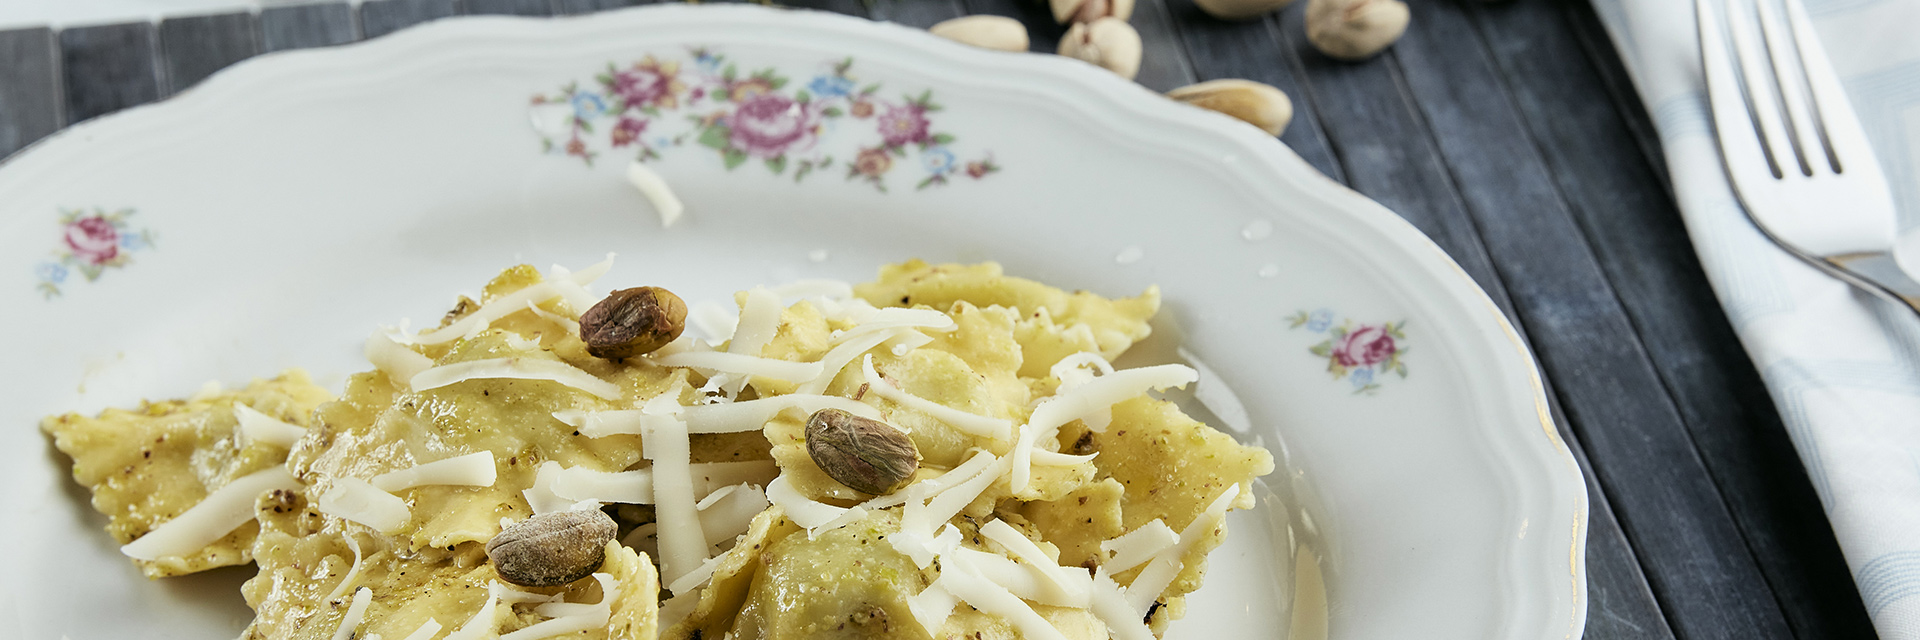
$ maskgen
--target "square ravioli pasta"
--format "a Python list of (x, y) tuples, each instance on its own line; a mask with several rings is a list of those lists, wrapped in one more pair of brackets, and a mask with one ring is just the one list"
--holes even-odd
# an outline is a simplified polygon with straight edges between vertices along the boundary
[[(611, 261), (576, 272), (511, 267), (425, 332), (376, 331), (364, 345), (373, 370), (353, 376), (337, 400), (300, 387), (302, 404), (236, 396), (199, 399), (191, 432), (150, 467), (126, 467), (137, 450), (103, 433), (159, 433), (118, 413), (52, 418), (45, 425), (101, 508), (140, 516), (116, 519), (109, 529), (153, 577), (252, 560), (260, 571), (242, 590), (256, 614), (247, 638), (877, 638), (1153, 639), (1184, 612), (1184, 597), (1200, 586), (1206, 555), (1225, 539), (1224, 513), (1254, 506), (1250, 483), (1274, 469), (1271, 455), (1200, 423), (1150, 392), (1194, 383), (1196, 372), (1179, 363), (1116, 370), (1109, 362), (1150, 333), (1159, 291), (1111, 299), (1006, 275), (999, 266), (907, 263), (884, 267), (874, 283), (752, 288), (736, 295), (737, 319), (718, 336), (683, 334), (685, 303), (661, 289), (624, 289), (604, 298), (587, 292)], [(163, 505), (127, 510), (120, 505), (145, 489), (188, 485), (196, 491), (172, 491)]]

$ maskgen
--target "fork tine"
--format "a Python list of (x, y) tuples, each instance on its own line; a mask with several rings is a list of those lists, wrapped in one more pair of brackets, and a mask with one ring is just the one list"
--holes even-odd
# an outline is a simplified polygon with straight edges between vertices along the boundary
[(1757, 30), (1751, 23), (1747, 14), (1736, 7), (1737, 0), (1726, 0), (1725, 6), (1729, 32), (1741, 74), (1745, 81), (1747, 104), (1759, 129), (1775, 177), (1780, 178), (1792, 173), (1798, 173), (1792, 145), (1785, 132), (1774, 83), (1766, 72), (1767, 67), (1757, 51), (1752, 34)]
[(1806, 75), (1794, 50), (1793, 43), (1783, 26), (1771, 0), (1755, 0), (1761, 30), (1788, 118), (1789, 129), (1795, 139), (1795, 155), (1803, 175), (1814, 175), (1829, 167), (1826, 149), (1811, 117), (1805, 83)]
[(1742, 177), (1771, 174), (1740, 90), (1719, 19), (1709, 0), (1695, 0), (1702, 59), (1710, 106), (1723, 159), (1735, 184), (1742, 183)]
[(1805, 72), (1820, 128), (1825, 134), (1834, 170), (1840, 174), (1852, 169), (1870, 169), (1877, 166), (1872, 159), (1872, 151), (1861, 125), (1806, 14), (1805, 8), (1799, 0), (1786, 0), (1787, 16)]

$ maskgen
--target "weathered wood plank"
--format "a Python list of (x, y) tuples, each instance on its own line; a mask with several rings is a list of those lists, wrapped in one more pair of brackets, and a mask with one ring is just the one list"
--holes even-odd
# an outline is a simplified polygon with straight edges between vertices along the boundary
[(1321, 173), (1343, 182), (1343, 174), (1321, 129), (1311, 91), (1300, 80), (1302, 71), (1295, 49), (1285, 45), (1274, 22), (1265, 19), (1240, 22), (1221, 21), (1204, 13), (1190, 0), (1166, 0), (1173, 23), (1182, 35), (1182, 40), (1195, 71), (1195, 80), (1202, 81), (1226, 78), (1242, 78), (1272, 85), (1289, 95), (1294, 107), (1294, 118), (1279, 138)]
[(53, 32), (45, 27), (0, 31), (0, 159), (5, 157), (58, 130), (62, 125), (63, 108), (60, 102), (60, 82), (56, 69), (56, 46)]
[(347, 3), (341, 2), (270, 7), (259, 13), (264, 51), (276, 51), (337, 45), (352, 42), (359, 38), (354, 13)]
[(569, 15), (590, 13), (652, 3), (648, 0), (556, 0), (554, 6), (554, 14), (559, 15)]
[(551, 0), (463, 0), (460, 7), (460, 12), (471, 15), (507, 15), (530, 16), (547, 16), (553, 14), (554, 8)]
[[(1484, 8), (1476, 17), (1526, 119), (1595, 254), (1640, 333), (1698, 451), (1795, 636), (1802, 638), (1872, 637), (1873, 630), (1817, 498), (1760, 379), (1711, 293), (1660, 171), (1642, 160), (1647, 143), (1636, 144), (1631, 122), (1647, 118), (1636, 97), (1610, 95), (1588, 50), (1581, 47), (1567, 19), (1593, 21), (1590, 11), (1566, 2), (1534, 2)], [(1678, 603), (1663, 593), (1670, 618), (1681, 633), (1692, 635), (1692, 628), (1718, 629), (1741, 610)], [(1669, 571), (1697, 572), (1700, 567), (1689, 564)]]
[(1141, 36), (1144, 50), (1141, 66), (1135, 81), (1147, 88), (1161, 92), (1194, 83), (1196, 76), (1178, 27), (1170, 12), (1170, 0), (1137, 0), (1131, 22)]
[(869, 13), (866, 2), (862, 0), (783, 0), (780, 4), (792, 7), (825, 11), (859, 17), (867, 17)]
[(1586, 536), (1586, 560), (1588, 613), (1583, 640), (1669, 640), (1675, 637), (1652, 591), (1635, 550), (1618, 521), (1612, 504), (1598, 480), (1584, 448), (1568, 427), (1570, 423), (1560, 405), (1560, 393), (1549, 379), (1546, 383), (1551, 413), (1565, 442), (1578, 462), (1588, 494), (1589, 506)]
[[(1679, 411), (1586, 241), (1511, 101), (1483, 43), (1457, 3), (1421, 3), (1421, 16), (1395, 48), (1394, 56), (1501, 274), (1546, 371), (1558, 382), (1562, 402), (1599, 478), (1644, 564), (1654, 592), (1685, 638), (1789, 638), (1792, 634), (1688, 433)], [(1714, 611), (1719, 618), (1704, 625), (1679, 613)], [(1631, 148), (1605, 161), (1645, 163)], [(1571, 119), (1588, 114), (1559, 107), (1556, 118)]]
[(70, 28), (60, 32), (61, 64), (65, 86), (68, 124), (77, 123), (94, 117), (157, 100), (163, 93), (156, 59), (155, 29), (151, 23), (141, 22)]
[(893, 22), (903, 25), (924, 28), (929, 27), (939, 22), (967, 14), (958, 0), (874, 0), (869, 7), (870, 17), (875, 20)]
[(360, 20), (363, 36), (370, 39), (425, 22), (457, 15), (455, 0), (374, 0), (360, 5)]
[(256, 17), (247, 11), (227, 14), (170, 18), (160, 22), (159, 31), (163, 63), (170, 92), (180, 92), (227, 66), (260, 53), (259, 32)]

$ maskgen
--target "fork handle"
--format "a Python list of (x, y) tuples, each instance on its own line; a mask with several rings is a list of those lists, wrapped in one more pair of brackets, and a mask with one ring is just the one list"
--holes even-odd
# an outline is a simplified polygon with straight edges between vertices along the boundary
[(1835, 256), (1815, 261), (1826, 264), (1829, 273), (1893, 302), (1904, 305), (1920, 314), (1920, 282), (1914, 282), (1898, 264), (1890, 252), (1870, 252)]

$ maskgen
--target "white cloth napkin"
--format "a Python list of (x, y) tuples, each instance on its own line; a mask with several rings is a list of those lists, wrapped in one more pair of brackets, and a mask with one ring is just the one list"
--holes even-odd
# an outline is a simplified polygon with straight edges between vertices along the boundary
[[(1920, 322), (1912, 311), (1868, 296), (1803, 264), (1768, 242), (1744, 216), (1722, 168), (1702, 78), (1693, 2), (1686, 0), (1593, 0), (1658, 128), (1686, 225), (1715, 292), (1765, 380), (1821, 499), (1865, 604), (1881, 636), (1888, 640), (1920, 640)], [(1920, 0), (1804, 0), (1892, 185), (1903, 233), (1920, 229)]]

